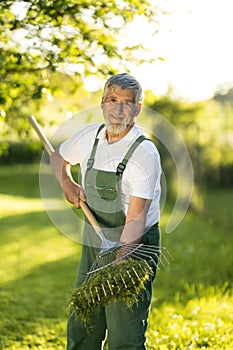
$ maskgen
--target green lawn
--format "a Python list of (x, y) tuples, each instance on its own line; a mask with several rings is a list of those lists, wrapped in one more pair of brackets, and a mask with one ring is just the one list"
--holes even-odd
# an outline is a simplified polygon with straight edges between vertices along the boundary
[[(65, 349), (65, 338), (68, 301), (73, 287), (81, 246), (61, 234), (50, 220), (41, 203), (38, 185), (38, 165), (4, 167), (0, 168), (0, 257), (1, 261), (0, 278), (0, 349), (22, 349), (54, 350)], [(161, 225), (162, 235), (162, 244), (167, 247), (174, 259), (169, 265), (161, 266), (154, 284), (154, 294), (148, 333), (148, 349), (164, 350), (169, 349), (233, 349), (233, 321), (232, 270), (233, 263), (232, 246), (233, 242), (231, 208), (233, 190), (210, 192), (195, 200), (195, 210), (189, 210), (183, 221), (173, 233), (165, 234), (164, 229), (169, 210), (163, 212)]]

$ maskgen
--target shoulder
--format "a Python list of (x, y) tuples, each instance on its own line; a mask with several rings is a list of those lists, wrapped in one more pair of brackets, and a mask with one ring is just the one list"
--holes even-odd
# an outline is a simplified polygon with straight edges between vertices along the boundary
[(81, 139), (89, 137), (95, 137), (96, 134), (98, 129), (101, 124), (100, 123), (97, 123), (93, 124), (89, 124), (86, 126), (77, 131), (70, 139)]
[(77, 164), (75, 163), (80, 162), (80, 160), (85, 152), (88, 152), (91, 148), (95, 138), (98, 129), (100, 125), (101, 124), (90, 124), (80, 129), (75, 133), (68, 139), (59, 146), (59, 151), (61, 155), (64, 159), (72, 164)]
[(135, 126), (134, 134), (135, 140), (141, 136), (144, 136), (145, 138), (139, 145), (137, 148), (139, 154), (140, 153), (144, 155), (144, 156), (147, 154), (152, 156), (156, 156), (156, 158), (159, 158), (159, 154), (158, 150), (153, 141), (149, 138), (145, 134), (139, 127)]
[(63, 142), (61, 146), (71, 147), (80, 143), (93, 142), (94, 139), (96, 135), (98, 129), (101, 124), (95, 123), (97, 124), (90, 124), (82, 128), (77, 131), (69, 138), (64, 142)]
[(157, 166), (161, 167), (160, 166), (160, 155), (156, 147), (153, 142), (148, 139), (146, 139), (138, 146), (133, 155), (133, 160), (137, 159), (137, 163), (138, 162), (146, 169)]

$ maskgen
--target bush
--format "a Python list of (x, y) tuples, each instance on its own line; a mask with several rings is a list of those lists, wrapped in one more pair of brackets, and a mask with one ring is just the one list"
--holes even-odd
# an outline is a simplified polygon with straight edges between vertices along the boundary
[(30, 143), (20, 142), (14, 142), (8, 141), (10, 142), (4, 142), (0, 143), (1, 154), (0, 155), (0, 164), (5, 165), (3, 164), (29, 163), (33, 163), (39, 161), (42, 155), (43, 149), (43, 147), (40, 141), (31, 141)]

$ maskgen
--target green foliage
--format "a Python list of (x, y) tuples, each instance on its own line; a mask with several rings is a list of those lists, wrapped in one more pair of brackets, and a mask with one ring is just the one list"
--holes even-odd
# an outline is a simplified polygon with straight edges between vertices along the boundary
[[(119, 2), (115, 0), (103, 0), (94, 2), (87, 0), (76, 1), (68, 0), (56, 0), (44, 1), (40, 0), (20, 1), (7, 0), (0, 3), (0, 54), (1, 58), (0, 65), (0, 115), (3, 127), (2, 131), (6, 133), (15, 129), (21, 137), (28, 137), (29, 130), (25, 121), (26, 117), (38, 110), (42, 99), (49, 93), (58, 88), (53, 81), (53, 75), (55, 71), (69, 75), (76, 74), (76, 85), (80, 86), (84, 78), (91, 74), (98, 76), (113, 74), (118, 67), (116, 61), (124, 66), (126, 61), (140, 61), (135, 58), (135, 52), (142, 47), (119, 47), (118, 42), (118, 33), (124, 25), (133, 20), (135, 15), (142, 15), (147, 17), (148, 21), (155, 19), (156, 7), (148, 1), (129, 0)], [(111, 63), (115, 61), (115, 66)]]
[(36, 141), (32, 141), (29, 143), (18, 142), (14, 142), (8, 141), (10, 142), (1, 142), (0, 145), (0, 149), (2, 153), (0, 156), (0, 164), (5, 164), (30, 163), (37, 162), (41, 159), (43, 148), (43, 147), (40, 142)]
[(131, 308), (138, 300), (140, 292), (145, 288), (144, 283), (153, 275), (153, 271), (145, 260), (140, 260), (128, 259), (119, 264), (107, 266), (97, 272), (93, 272), (87, 280), (78, 288), (72, 294), (70, 302), (70, 307), (76, 319), (81, 319), (84, 324), (87, 324), (93, 311), (94, 311), (100, 307), (108, 304), (112, 301), (123, 300), (127, 308)]
[[(220, 98), (218, 94), (208, 101), (190, 102), (179, 100), (166, 96), (159, 98), (154, 97), (149, 94), (146, 102), (148, 107), (157, 112), (169, 121), (176, 129), (181, 136), (190, 154), (193, 163), (195, 183), (200, 186), (217, 187), (229, 187), (233, 185), (233, 152), (231, 151), (233, 146), (233, 105), (228, 101), (232, 94), (231, 89), (225, 95)], [(170, 155), (166, 149), (166, 145), (158, 144), (163, 166), (167, 175), (168, 183), (174, 176), (175, 168)], [(174, 150), (176, 145), (174, 143)]]

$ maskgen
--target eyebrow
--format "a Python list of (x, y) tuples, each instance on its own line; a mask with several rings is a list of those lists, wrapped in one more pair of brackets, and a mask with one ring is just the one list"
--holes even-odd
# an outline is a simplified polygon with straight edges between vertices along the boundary
[[(107, 99), (119, 97), (113, 93), (115, 92), (111, 93), (113, 94), (109, 94), (108, 97), (107, 95), (105, 99), (107, 100)], [(125, 100), (123, 101), (135, 102), (135, 97), (134, 99), (128, 98)]]

